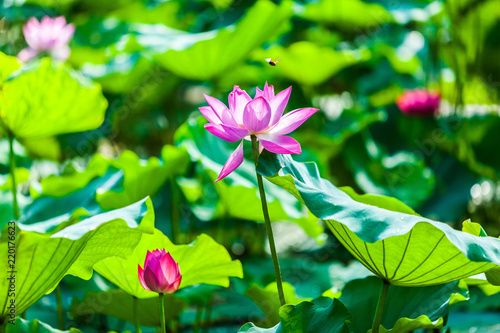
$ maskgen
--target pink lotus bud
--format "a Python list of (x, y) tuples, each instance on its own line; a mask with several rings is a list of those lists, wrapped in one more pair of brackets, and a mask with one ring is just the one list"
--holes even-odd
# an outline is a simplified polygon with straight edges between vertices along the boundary
[(396, 103), (402, 112), (407, 115), (414, 116), (431, 116), (435, 114), (438, 110), (440, 101), (440, 97), (439, 93), (435, 91), (431, 91), (423, 89), (416, 89), (407, 91), (397, 99)]
[(47, 52), (55, 59), (64, 61), (70, 56), (70, 49), (67, 45), (72, 38), (75, 30), (74, 24), (67, 24), (66, 20), (63, 16), (52, 18), (45, 16), (40, 22), (34, 17), (30, 18), (23, 28), (23, 31), (28, 47), (20, 51), (18, 55), (18, 59), (23, 62), (27, 62), (31, 60), (41, 53)]
[(138, 264), (138, 274), (141, 285), (147, 290), (159, 293), (173, 293), (178, 289), (181, 282), (182, 277), (178, 263), (172, 258), (172, 256), (163, 249), (158, 251), (158, 249), (151, 252), (148, 251), (146, 257), (144, 265), (144, 269)]

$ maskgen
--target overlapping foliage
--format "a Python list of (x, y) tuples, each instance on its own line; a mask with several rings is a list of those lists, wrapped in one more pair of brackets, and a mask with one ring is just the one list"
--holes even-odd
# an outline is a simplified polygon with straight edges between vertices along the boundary
[[(0, 41), (0, 251), (6, 254), (13, 234), (16, 254), (16, 311), (27, 319), (15, 318), (15, 325), (8, 325), (8, 279), (0, 282), (0, 320), (9, 332), (58, 332), (54, 327), (71, 332), (133, 331), (137, 320), (145, 333), (161, 325), (155, 294), (140, 287), (136, 267), (143, 264), (147, 251), (165, 247), (178, 260), (183, 278), (179, 290), (164, 299), (165, 313), (172, 331), (271, 332), (367, 332), (372, 328), (382, 285), (390, 284), (378, 329), (383, 332), (408, 332), (420, 329), (460, 332), (497, 330), (500, 299), (500, 229), (498, 189), (500, 162), (497, 152), (500, 130), (498, 93), (500, 10), (495, 0), (427, 1), (414, 0), (403, 3), (359, 0), (281, 1), (147, 1), (30, 0), (3, 2)], [(267, 81), (278, 91), (292, 85), (288, 111), (308, 105), (321, 110), (292, 135), (302, 146), (301, 156), (263, 154), (259, 161), (280, 256), (287, 305), (280, 306), (272, 263), (268, 255), (259, 192), (248, 141), (242, 166), (221, 181), (213, 183), (235, 146), (207, 133), (197, 108), (204, 105), (203, 92), (222, 100), (237, 85), (251, 93)], [(65, 16), (76, 28), (67, 62), (50, 59), (50, 51), (23, 65), (15, 56), (25, 45), (21, 27), (32, 16)], [(424, 88), (440, 91), (440, 110), (428, 117), (412, 117), (400, 112), (395, 101), (407, 89)], [(20, 211), (16, 229), (6, 226)], [(0, 266), (7, 266), (8, 257), (0, 256)]]

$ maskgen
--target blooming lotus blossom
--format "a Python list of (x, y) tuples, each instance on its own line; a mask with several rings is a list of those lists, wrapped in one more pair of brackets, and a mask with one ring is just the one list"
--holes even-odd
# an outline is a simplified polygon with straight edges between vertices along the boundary
[(158, 249), (151, 252), (148, 251), (146, 257), (144, 265), (144, 269), (138, 264), (138, 272), (139, 280), (144, 289), (159, 293), (173, 293), (178, 289), (181, 282), (182, 277), (178, 263), (172, 258), (172, 256), (163, 249), (158, 251)]
[(70, 49), (68, 44), (73, 36), (75, 29), (74, 24), (67, 24), (66, 20), (63, 16), (52, 18), (46, 16), (39, 22), (36, 18), (32, 17), (23, 27), (23, 31), (28, 47), (20, 51), (17, 56), (20, 61), (27, 62), (31, 60), (41, 53), (48, 52), (54, 59), (64, 61), (70, 56)]
[(398, 98), (396, 102), (401, 111), (405, 114), (415, 116), (427, 116), (434, 115), (437, 111), (439, 106), (440, 100), (440, 94), (434, 91), (430, 91), (423, 89), (417, 89), (413, 90), (407, 91)]
[(199, 107), (200, 112), (210, 122), (204, 126), (209, 132), (220, 138), (230, 142), (242, 141), (226, 162), (216, 181), (221, 180), (232, 172), (242, 163), (244, 158), (243, 149), (243, 139), (251, 140), (251, 136), (255, 136), (259, 142), (260, 152), (264, 149), (276, 154), (301, 154), (301, 146), (294, 138), (285, 135), (290, 133), (296, 129), (318, 110), (314, 108), (302, 108), (283, 114), (289, 99), (291, 91), (291, 86), (275, 95), (273, 86), (268, 86), (267, 81), (262, 91), (258, 87), (254, 99), (236, 85), (229, 95), (228, 100), (229, 109), (222, 101), (204, 94), (209, 106)]

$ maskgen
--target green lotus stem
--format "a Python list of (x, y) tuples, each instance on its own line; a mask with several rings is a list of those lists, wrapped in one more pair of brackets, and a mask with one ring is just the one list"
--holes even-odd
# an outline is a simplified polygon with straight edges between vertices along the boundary
[(16, 166), (15, 161), (15, 157), (13, 145), (14, 137), (13, 133), (9, 132), (8, 130), (9, 148), (10, 151), (9, 156), (10, 168), (10, 172), (12, 183), (13, 205), (14, 220), (18, 220), (19, 218), (19, 210), (17, 198), (17, 186), (15, 176), (15, 170)]
[(179, 323), (177, 319), (174, 319), (170, 321), (169, 324), (170, 331), (173, 333), (178, 333), (179, 329), (178, 326), (180, 325), (178, 325)]
[(62, 300), (60, 287), (58, 284), (55, 290), (55, 291), (57, 303), (57, 312), (58, 322), (58, 326), (60, 330), (64, 330), (63, 308), (62, 304)]
[(373, 322), (372, 333), (379, 333), (383, 312), (384, 306), (390, 283), (384, 280), (383, 282), (383, 286), (381, 291), (377, 305), (375, 317)]
[(162, 330), (161, 331), (162, 333), (166, 333), (166, 325), (164, 308), (164, 304), (163, 299), (164, 301), (164, 295), (163, 293), (159, 293), (159, 308), (160, 314), (161, 326)]
[(134, 296), (133, 297), (133, 306), (134, 322), (136, 330), (137, 333), (141, 333), (142, 332), (139, 320), (138, 310), (138, 298)]
[(251, 137), (252, 143), (252, 150), (256, 169), (256, 173), (262, 206), (265, 221), (266, 229), (272, 257), (276, 278), (278, 292), (281, 305), (285, 305), (286, 302), (283, 290), (281, 273), (276, 249), (275, 244), (271, 223), (269, 216), (265, 192), (262, 177), (257, 171), (258, 162), (259, 156), (259, 147), (256, 136), (252, 135)]

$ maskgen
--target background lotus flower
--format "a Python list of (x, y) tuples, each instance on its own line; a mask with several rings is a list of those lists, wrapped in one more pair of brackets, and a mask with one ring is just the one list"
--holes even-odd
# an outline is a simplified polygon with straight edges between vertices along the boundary
[(396, 103), (402, 112), (408, 115), (423, 116), (427, 116), (434, 115), (437, 111), (439, 106), (440, 100), (440, 96), (438, 92), (425, 90), (426, 89), (417, 89), (413, 90), (407, 91), (397, 99)]
[(43, 52), (49, 52), (51, 56), (55, 59), (64, 61), (70, 56), (70, 49), (67, 45), (73, 36), (75, 29), (74, 24), (66, 24), (66, 20), (63, 16), (52, 18), (46, 16), (39, 22), (36, 18), (32, 17), (23, 27), (23, 31), (28, 47), (20, 51), (17, 56), (20, 61), (27, 62), (33, 59), (39, 54)]
[(141, 285), (147, 290), (159, 293), (173, 293), (178, 289), (181, 282), (182, 277), (178, 263), (172, 258), (172, 256), (163, 249), (158, 251), (158, 249), (151, 252), (148, 251), (146, 257), (144, 265), (144, 269), (138, 264), (138, 274)]
[(301, 154), (300, 144), (293, 137), (285, 136), (297, 128), (319, 109), (312, 108), (303, 108), (295, 110), (283, 115), (291, 93), (291, 86), (275, 95), (273, 86), (268, 86), (266, 81), (263, 91), (258, 88), (253, 99), (236, 85), (228, 98), (229, 109), (224, 103), (213, 97), (204, 95), (209, 105), (198, 109), (210, 123), (204, 126), (211, 133), (222, 139), (231, 142), (242, 141), (229, 158), (216, 181), (223, 179), (238, 167), (243, 161), (243, 139), (249, 140), (253, 134), (259, 142), (260, 152), (264, 149), (277, 154)]

